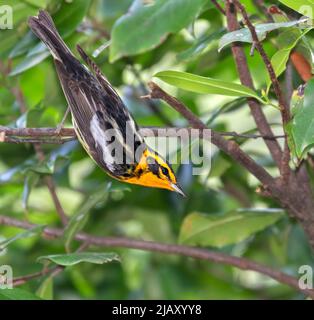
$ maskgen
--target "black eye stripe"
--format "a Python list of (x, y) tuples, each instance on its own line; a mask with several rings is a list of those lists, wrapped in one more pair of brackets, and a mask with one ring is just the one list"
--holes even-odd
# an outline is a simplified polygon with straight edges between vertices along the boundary
[(149, 168), (150, 171), (155, 175), (159, 177), (160, 176), (159, 173), (159, 165), (155, 163), (151, 164), (148, 164)]

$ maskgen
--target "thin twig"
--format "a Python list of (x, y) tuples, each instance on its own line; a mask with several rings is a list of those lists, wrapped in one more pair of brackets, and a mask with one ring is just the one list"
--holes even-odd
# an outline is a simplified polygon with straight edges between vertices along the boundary
[(269, 22), (273, 22), (273, 18), (271, 14), (269, 12), (266, 6), (265, 5), (264, 0), (253, 0), (253, 1), (255, 5), (261, 13), (262, 13), (267, 17), (267, 21)]
[(56, 266), (52, 268), (43, 268), (41, 271), (34, 273), (18, 277), (16, 277), (13, 279), (13, 283), (14, 287), (24, 284), (29, 281), (49, 274), (56, 274), (54, 273), (61, 269), (62, 271), (64, 267), (60, 266)]
[[(314, 290), (299, 288), (298, 279), (274, 269), (246, 258), (232, 256), (224, 253), (188, 246), (168, 244), (127, 238), (113, 237), (102, 237), (94, 236), (84, 233), (78, 233), (75, 237), (76, 240), (82, 242), (87, 242), (91, 245), (114, 248), (112, 247), (128, 248), (154, 252), (158, 252), (166, 254), (173, 254), (197, 259), (210, 261), (236, 267), (243, 270), (250, 270), (258, 272), (267, 276), (279, 282), (287, 285), (313, 298), (314, 298)], [(36, 225), (31, 223), (0, 215), (0, 224), (12, 226), (24, 229), (30, 229), (36, 227)], [(48, 227), (43, 230), (43, 235), (50, 239), (63, 237), (63, 229), (49, 228)]]
[[(56, 191), (56, 188), (52, 178), (50, 175), (48, 175), (43, 177), (44, 180), (50, 193), (57, 212), (60, 218), (63, 225), (65, 226), (67, 223), (68, 219), (62, 206)], [(38, 144), (34, 144), (34, 147), (38, 158), (41, 163), (45, 160), (45, 156), (43, 151), (40, 145)]]
[[(146, 103), (148, 107), (165, 125), (169, 126), (173, 126), (172, 122), (162, 111), (159, 106), (154, 103), (154, 101), (146, 99)], [(141, 92), (140, 95), (147, 95), (148, 91), (145, 85), (141, 75), (137, 69), (135, 67), (131, 59), (129, 58), (125, 58), (130, 67), (130, 69), (133, 74), (139, 83), (139, 88)]]
[(219, 11), (224, 15), (226, 15), (226, 12), (223, 7), (219, 4), (217, 0), (211, 0), (211, 1), (218, 10)]
[[(250, 87), (251, 89), (255, 90), (252, 77), (250, 72), (245, 54), (241, 43), (232, 43), (232, 52), (236, 65), (241, 83), (246, 86)], [(259, 103), (256, 99), (250, 98), (247, 99), (250, 110), (255, 122), (258, 129), (261, 135), (270, 136), (274, 135), (271, 128)], [(239, 26), (237, 18), (237, 12), (232, 2), (228, 1), (226, 3), (226, 10), (228, 29), (230, 32), (238, 30)], [(266, 140), (265, 142), (275, 162), (279, 169), (281, 166), (282, 156), (282, 152), (280, 146), (277, 141)]]

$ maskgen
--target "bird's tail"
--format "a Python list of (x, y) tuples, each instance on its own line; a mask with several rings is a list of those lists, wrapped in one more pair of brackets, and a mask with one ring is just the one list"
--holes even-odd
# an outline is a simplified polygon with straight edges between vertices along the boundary
[(38, 16), (29, 18), (28, 23), (31, 29), (39, 39), (43, 41), (49, 49), (55, 59), (62, 61), (70, 56), (72, 56), (71, 52), (60, 36), (51, 17), (47, 11), (40, 10)]

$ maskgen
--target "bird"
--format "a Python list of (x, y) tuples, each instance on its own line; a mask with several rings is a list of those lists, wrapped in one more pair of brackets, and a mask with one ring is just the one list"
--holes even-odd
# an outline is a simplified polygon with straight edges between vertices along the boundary
[(72, 123), (78, 139), (87, 153), (109, 176), (123, 182), (148, 187), (166, 189), (185, 195), (178, 183), (176, 176), (170, 164), (160, 155), (146, 144), (133, 117), (118, 94), (96, 64), (84, 51), (78, 44), (76, 47), (78, 52), (86, 64), (81, 63), (73, 54), (60, 36), (50, 15), (46, 10), (40, 10), (37, 16), (29, 17), (28, 24), (33, 33), (45, 44), (51, 53), (60, 82), (72, 116)]

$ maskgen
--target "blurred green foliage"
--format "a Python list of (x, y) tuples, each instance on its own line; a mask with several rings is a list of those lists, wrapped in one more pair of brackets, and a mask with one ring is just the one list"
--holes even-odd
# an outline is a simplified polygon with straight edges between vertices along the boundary
[[(78, 248), (78, 244), (73, 240), (73, 234), (81, 229), (93, 235), (131, 237), (168, 243), (177, 243), (180, 235), (189, 238), (190, 227), (185, 219), (202, 218), (201, 224), (205, 228), (194, 243), (237, 256), (244, 256), (297, 276), (301, 264), (314, 265), (314, 259), (302, 229), (285, 214), (273, 209), (279, 207), (273, 200), (259, 196), (255, 191), (259, 184), (249, 173), (213, 147), (212, 152), (212, 169), (208, 175), (192, 176), (190, 164), (174, 166), (187, 197), (183, 198), (169, 191), (127, 185), (114, 181), (96, 166), (77, 142), (70, 142), (63, 145), (43, 145), (46, 161), (39, 163), (32, 144), (0, 144), (0, 214), (42, 225), (62, 226), (43, 177), (51, 174), (56, 185), (58, 195), (67, 215), (73, 219), (63, 238), (48, 241), (39, 236), (40, 228), (25, 234), (20, 229), (0, 225), (1, 248), (0, 265), (7, 264), (12, 265), (15, 277), (40, 271), (42, 266), (37, 259), (42, 256), (63, 255)], [(0, 125), (16, 127), (56, 127), (61, 120), (66, 109), (66, 102), (58, 81), (51, 56), (44, 47), (28, 29), (27, 18), (38, 13), (39, 8), (46, 8), (52, 15), (61, 34), (76, 55), (75, 45), (79, 43), (91, 56), (95, 52), (95, 60), (109, 80), (118, 90), (140, 126), (166, 126), (165, 119), (175, 126), (186, 126), (187, 122), (164, 103), (156, 102), (163, 117), (153, 111), (139, 96), (146, 94), (143, 86), (158, 72), (171, 69), (232, 83), (240, 83), (229, 47), (218, 53), (218, 41), (226, 31), (226, 20), (209, 1), (165, 0), (146, 1), (136, 0), (51, 0), (33, 1), (1, 0), (0, 5), (8, 5), (13, 7), (13, 29), (0, 31), (0, 60), (2, 73), (0, 77)], [(213, 299), (304, 298), (301, 294), (258, 274), (208, 262), (129, 249), (115, 249), (122, 262), (95, 264), (91, 256), (85, 262), (69, 266), (55, 277), (48, 276), (29, 281), (14, 293), (8, 290), (0, 291), (0, 298), (31, 298), (36, 295), (44, 299)], [(175, 88), (155, 79), (168, 91), (176, 96), (212, 128), (222, 131), (256, 132), (245, 100), (223, 95), (192, 93)], [(278, 173), (262, 140), (238, 139), (245, 151), (272, 173)], [(250, 45), (246, 45), (245, 50), (258, 93), (265, 89), (267, 80), (265, 68), (259, 55), (249, 56)], [(265, 18), (251, 0), (242, 0), (256, 24), (265, 22)], [(265, 51), (272, 57), (277, 50), (276, 41), (279, 31), (268, 34), (264, 42)], [(280, 123), (280, 113), (272, 106), (262, 106), (272, 124)], [(97, 252), (107, 254), (103, 248), (90, 247), (93, 256)], [(293, 82), (294, 89), (302, 82), (295, 72)], [(281, 5), (281, 9), (298, 18), (298, 14)], [(15, 90), (21, 90), (26, 111)], [(110, 49), (102, 49), (112, 35)], [(242, 222), (230, 223), (237, 215), (241, 216)], [(281, 134), (280, 126), (274, 126), (275, 133)], [(267, 5), (275, 4), (279, 5), (278, 1), (265, 1)], [(307, 41), (312, 42), (312, 36), (308, 33)], [(72, 126), (68, 118), (67, 126)]]

